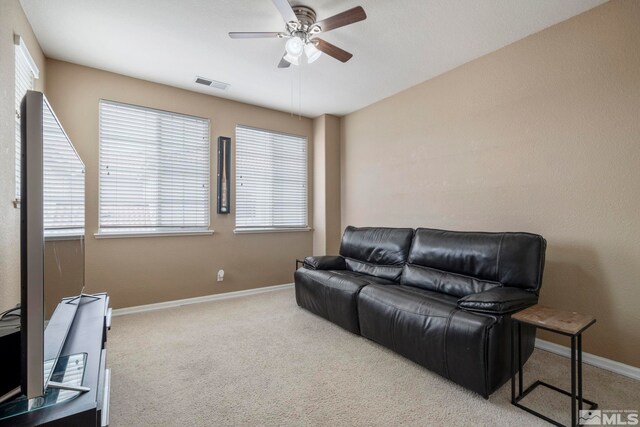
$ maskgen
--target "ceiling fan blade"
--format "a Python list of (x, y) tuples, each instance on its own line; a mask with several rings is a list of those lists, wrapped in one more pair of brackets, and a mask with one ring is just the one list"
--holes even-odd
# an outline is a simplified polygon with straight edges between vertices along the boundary
[(286, 50), (281, 60), (278, 65), (278, 68), (288, 68), (291, 64), (291, 63), (284, 59), (284, 56), (288, 55), (287, 54)]
[(364, 10), (361, 6), (358, 6), (338, 14), (315, 23), (318, 26), (325, 32), (351, 24), (364, 20), (367, 18), (366, 14)]
[(284, 36), (284, 34), (279, 32), (229, 32), (229, 37), (233, 39), (242, 39), (263, 38), (278, 38)]
[(298, 19), (295, 14), (291, 6), (287, 0), (272, 0), (277, 9), (278, 9), (284, 20), (286, 24), (291, 21), (298, 22)]
[(353, 55), (350, 53), (332, 44), (321, 39), (314, 39), (314, 43), (317, 49), (334, 58), (344, 63), (351, 59)]

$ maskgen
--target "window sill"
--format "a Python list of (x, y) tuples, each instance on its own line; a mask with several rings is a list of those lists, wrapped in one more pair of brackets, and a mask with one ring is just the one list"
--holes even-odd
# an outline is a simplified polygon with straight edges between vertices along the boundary
[(243, 234), (264, 233), (269, 233), (292, 232), (303, 232), (312, 231), (312, 228), (308, 227), (302, 227), (298, 228), (237, 228), (233, 230), (234, 234)]
[(150, 237), (160, 237), (183, 236), (213, 235), (215, 230), (178, 230), (170, 231), (119, 231), (107, 232), (103, 231), (95, 233), (94, 236), (97, 239), (127, 238)]
[(43, 239), (47, 242), (52, 241), (64, 241), (77, 240), (81, 240), (84, 238), (84, 234), (62, 234), (58, 235), (51, 235), (47, 236), (46, 234)]

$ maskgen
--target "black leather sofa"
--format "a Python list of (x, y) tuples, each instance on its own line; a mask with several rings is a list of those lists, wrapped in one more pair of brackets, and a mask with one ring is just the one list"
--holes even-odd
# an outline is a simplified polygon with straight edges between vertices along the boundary
[[(510, 378), (510, 314), (537, 302), (543, 274), (546, 242), (541, 236), (527, 233), (458, 232), (420, 228), (356, 228), (346, 227), (338, 256), (305, 257), (303, 267), (295, 272), (295, 292), (298, 305), (354, 333), (364, 336), (465, 387), (487, 397)], [(522, 354), (525, 362), (533, 351), (536, 330), (522, 326)]]

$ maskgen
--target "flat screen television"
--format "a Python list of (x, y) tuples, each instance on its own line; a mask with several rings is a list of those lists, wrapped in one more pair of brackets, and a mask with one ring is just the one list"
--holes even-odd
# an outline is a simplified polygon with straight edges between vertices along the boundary
[[(14, 392), (30, 399), (44, 395), (53, 371), (76, 313), (80, 298), (58, 305), (50, 319), (46, 318), (45, 299), (53, 289), (47, 288), (50, 283), (60, 281), (60, 276), (65, 276), (65, 281), (76, 284), (75, 294), (81, 293), (84, 285), (84, 165), (46, 98), (40, 92), (28, 91), (21, 104), (21, 140), (22, 144), (21, 181), (21, 290), (20, 313), (20, 383)], [(58, 248), (58, 242), (66, 242)]]

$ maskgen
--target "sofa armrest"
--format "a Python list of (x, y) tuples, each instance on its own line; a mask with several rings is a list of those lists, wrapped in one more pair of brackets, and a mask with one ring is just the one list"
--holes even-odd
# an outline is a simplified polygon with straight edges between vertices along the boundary
[(507, 287), (498, 287), (482, 292), (468, 295), (458, 300), (458, 307), (465, 310), (484, 313), (501, 314), (512, 313), (536, 304), (538, 300), (538, 296), (532, 292), (517, 288)]
[(345, 259), (341, 256), (309, 256), (304, 259), (304, 267), (315, 270), (345, 270), (346, 268)]

